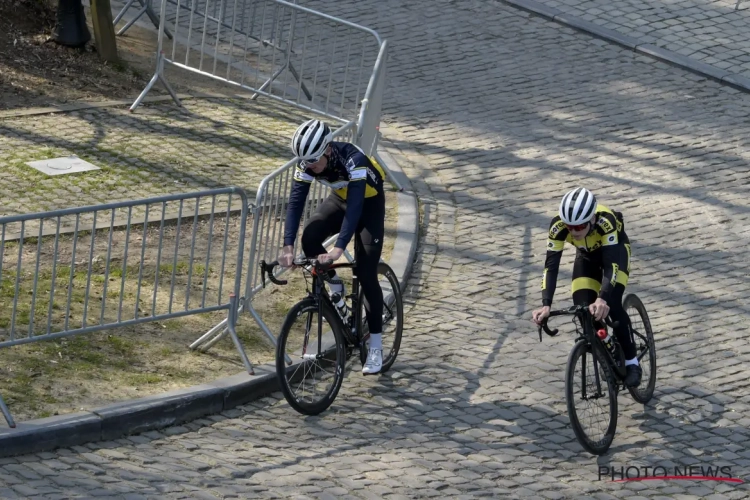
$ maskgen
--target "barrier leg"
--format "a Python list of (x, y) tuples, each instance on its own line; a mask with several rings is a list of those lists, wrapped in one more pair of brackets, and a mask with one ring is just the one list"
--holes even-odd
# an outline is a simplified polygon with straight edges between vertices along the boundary
[[(160, 24), (159, 18), (153, 10), (151, 6), (151, 0), (138, 0), (142, 7), (135, 17), (131, 20), (122, 28), (117, 33), (118, 36), (122, 35), (145, 13), (150, 19), (154, 26), (158, 29)], [(117, 26), (127, 10), (131, 7), (135, 0), (129, 0), (123, 8), (117, 15), (113, 21), (113, 25)], [(165, 34), (171, 39), (173, 38), (170, 32), (165, 27), (164, 29)]]
[[(227, 335), (228, 331), (228, 318), (223, 320), (188, 346), (193, 350), (199, 350), (202, 352), (207, 352), (210, 348)], [(240, 305), (237, 311), (237, 317), (244, 310), (244, 300), (240, 299)]]
[[(268, 327), (257, 312), (252, 306), (248, 299), (248, 303), (246, 307), (247, 310), (255, 320), (258, 325), (261, 329), (272, 342), (274, 346), (277, 346), (277, 340)], [(288, 364), (291, 364), (291, 359), (287, 356), (285, 356), (285, 359)]]
[(240, 340), (236, 332), (235, 328), (237, 320), (237, 298), (235, 294), (230, 294), (230, 304), (229, 315), (227, 323), (227, 328), (238, 351), (245, 367), (250, 375), (254, 375), (254, 369), (248, 358)]
[(313, 101), (313, 97), (306, 85), (301, 81), (298, 73), (291, 62), (288, 65), (290, 72), (296, 80), (300, 83), (301, 89), (309, 101)]
[(7, 406), (1, 396), (0, 397), (0, 409), (2, 412), (9, 426), (9, 427), (14, 428), (17, 426)]
[(126, 32), (143, 14), (147, 12), (147, 8), (145, 6), (141, 8), (141, 9), (136, 15), (136, 16), (123, 26), (117, 33), (118, 36), (120, 36)]
[(131, 7), (135, 0), (128, 0), (128, 1), (123, 8), (117, 15), (114, 19), (113, 21), (113, 25), (117, 25), (122, 18), (126, 12)]
[[(154, 25), (158, 29), (160, 22), (159, 18), (154, 11), (151, 5), (152, 0), (146, 0), (145, 11), (148, 16)], [(173, 39), (171, 32), (164, 26), (164, 34), (166, 34), (169, 39)]]
[(137, 108), (156, 82), (158, 80), (163, 84), (177, 105), (181, 107), (182, 106), (181, 102), (174, 91), (163, 76), (164, 60), (163, 53), (160, 53), (158, 57), (157, 70), (147, 85), (128, 110), (132, 112)]
[[(285, 64), (278, 70), (265, 82), (259, 87), (258, 91), (263, 91), (272, 84), (273, 81), (280, 76), (283, 71), (287, 68), (287, 65)], [(259, 95), (257, 92), (251, 96), (250, 100), (256, 100)]]

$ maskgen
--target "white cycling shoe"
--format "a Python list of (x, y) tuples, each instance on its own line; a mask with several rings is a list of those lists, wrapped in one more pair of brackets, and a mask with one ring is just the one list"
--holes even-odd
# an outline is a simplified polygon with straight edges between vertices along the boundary
[(363, 375), (372, 375), (377, 374), (381, 371), (382, 367), (382, 350), (370, 348), (368, 354), (366, 362), (362, 370)]

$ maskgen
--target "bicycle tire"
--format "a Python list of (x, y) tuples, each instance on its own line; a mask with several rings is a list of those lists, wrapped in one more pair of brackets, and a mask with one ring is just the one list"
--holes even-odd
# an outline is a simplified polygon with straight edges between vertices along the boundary
[[(382, 367), (380, 374), (386, 373), (393, 365), (398, 355), (400, 349), (403, 331), (403, 299), (398, 278), (388, 264), (380, 261), (378, 269), (379, 282), (384, 278), (388, 283), (388, 288), (385, 292), (392, 296), (392, 300), (386, 301), (386, 293), (384, 293), (383, 344), (389, 343), (390, 347), (387, 352), (384, 347)], [(363, 291), (360, 291), (359, 303), (361, 307), (360, 323), (359, 327), (361, 332), (365, 332), (366, 320)], [(366, 361), (368, 345), (364, 342), (360, 349), (360, 359), (363, 366)], [(386, 326), (394, 321), (393, 332), (386, 332)], [(388, 341), (388, 337), (393, 339)]]
[(628, 389), (634, 400), (640, 403), (644, 404), (648, 403), (653, 396), (655, 388), (657, 368), (655, 342), (651, 324), (643, 302), (634, 294), (627, 294), (623, 300), (623, 307), (631, 318), (631, 324), (633, 316), (627, 309), (631, 308), (637, 313), (641, 320), (638, 329), (633, 326), (634, 330), (644, 330), (638, 332), (642, 335), (645, 335), (647, 345), (644, 345), (643, 339), (637, 335), (635, 337), (637, 351), (639, 356), (643, 350), (647, 349), (647, 352), (639, 361), (643, 370), (645, 364), (641, 362), (648, 354), (648, 362), (647, 366), (648, 370), (648, 383), (644, 385), (643, 379), (638, 387)]
[[(570, 353), (567, 364), (565, 381), (566, 403), (570, 422), (577, 440), (586, 451), (596, 455), (603, 455), (609, 448), (614, 438), (616, 429), (618, 412), (617, 399), (617, 387), (612, 373), (600, 353), (594, 349), (586, 340), (582, 339), (576, 343)], [(582, 399), (583, 386), (580, 393), (576, 395), (575, 384), (576, 376), (580, 382), (584, 375), (575, 371), (580, 359), (588, 369), (598, 367), (599, 379), (599, 384), (606, 383), (606, 390), (609, 403), (609, 423), (599, 439), (592, 439), (583, 428), (576, 404), (578, 398)], [(588, 364), (587, 356), (591, 357), (592, 364)]]
[[(291, 407), (301, 414), (316, 415), (326, 410), (334, 401), (340, 389), (343, 380), (346, 358), (346, 344), (341, 330), (343, 326), (339, 317), (331, 305), (323, 301), (322, 310), (325, 328), (327, 323), (333, 336), (326, 339), (322, 357), (313, 357), (315, 354), (308, 354), (310, 346), (317, 352), (318, 335), (328, 333), (319, 331), (317, 327), (318, 304), (314, 298), (306, 298), (295, 305), (288, 313), (282, 326), (277, 343), (276, 356), (276, 369), (278, 381), (285, 398)], [(318, 393), (316, 380), (310, 380), (320, 374), (322, 380), (326, 380), (330, 383), (327, 389)], [(301, 317), (305, 323), (302, 332), (292, 329)], [(312, 387), (312, 395), (306, 397), (298, 391), (304, 391), (308, 386)], [(286, 361), (286, 354), (293, 360), (291, 367)], [(301, 352), (290, 345), (300, 343)], [(333, 346), (326, 345), (333, 339)]]

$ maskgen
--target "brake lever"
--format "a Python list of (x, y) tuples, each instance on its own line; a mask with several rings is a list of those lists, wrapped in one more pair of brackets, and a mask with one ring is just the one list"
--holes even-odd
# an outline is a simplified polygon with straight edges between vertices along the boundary
[(619, 321), (612, 321), (609, 315), (605, 319), (605, 323), (613, 329), (615, 329), (619, 327)]
[(558, 328), (551, 331), (547, 325), (547, 320), (545, 317), (545, 319), (541, 325), (539, 325), (538, 330), (539, 331), (540, 343), (542, 340), (542, 329), (548, 335), (552, 337), (556, 336), (559, 332)]
[(285, 285), (288, 283), (287, 280), (280, 280), (276, 278), (273, 274), (273, 269), (280, 264), (276, 260), (268, 265), (265, 261), (261, 261), (260, 263), (263, 288), (265, 288), (265, 278), (266, 272), (268, 275), (268, 279), (273, 283), (277, 285)]
[(266, 284), (266, 277), (265, 277), (267, 265), (265, 261), (266, 260), (261, 260), (259, 264), (261, 277), (262, 287), (263, 288), (265, 288)]

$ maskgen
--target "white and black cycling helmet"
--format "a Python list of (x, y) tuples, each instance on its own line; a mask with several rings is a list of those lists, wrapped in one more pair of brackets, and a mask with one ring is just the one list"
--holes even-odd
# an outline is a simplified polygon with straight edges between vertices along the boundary
[(559, 215), (564, 224), (572, 226), (581, 225), (590, 221), (595, 212), (597, 204), (596, 198), (591, 192), (584, 188), (576, 188), (563, 196), (559, 209)]
[(332, 138), (332, 134), (330, 129), (323, 121), (312, 119), (300, 125), (294, 134), (291, 141), (291, 148), (294, 155), (305, 161), (314, 161), (320, 158), (325, 151)]

